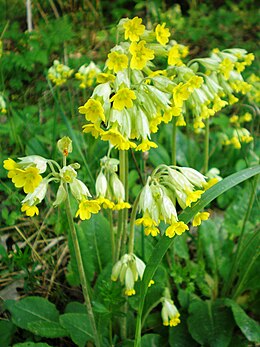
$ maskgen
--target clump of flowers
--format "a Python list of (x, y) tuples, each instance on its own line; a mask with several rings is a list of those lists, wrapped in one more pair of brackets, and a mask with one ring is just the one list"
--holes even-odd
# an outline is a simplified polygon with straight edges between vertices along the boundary
[[(90, 199), (91, 195), (87, 187), (82, 181), (77, 178), (77, 170), (81, 166), (77, 163), (66, 165), (66, 160), (62, 161), (65, 163), (62, 168), (55, 160), (47, 159), (36, 155), (26, 156), (27, 157), (18, 158), (20, 162), (16, 162), (12, 159), (4, 160), (4, 167), (8, 172), (8, 176), (12, 181), (16, 188), (23, 188), (23, 191), (27, 194), (21, 203), (22, 203), (21, 211), (26, 213), (26, 215), (31, 217), (39, 214), (38, 206), (43, 200), (46, 194), (49, 183), (54, 182), (60, 184), (56, 194), (56, 198), (53, 204), (55, 208), (67, 199), (68, 191), (68, 186), (72, 194), (78, 202), (79, 206), (77, 211), (76, 216), (83, 220), (91, 218), (91, 214), (99, 213), (98, 212), (101, 208), (98, 200)], [(72, 150), (72, 142), (67, 136), (58, 141), (58, 147), (64, 158), (65, 159)], [(45, 177), (41, 176), (46, 172), (49, 167), (50, 171)]]
[(77, 73), (75, 73), (75, 77), (80, 81), (80, 83), (79, 87), (83, 89), (93, 86), (95, 84), (97, 76), (101, 71), (97, 65), (93, 62), (91, 60), (90, 64), (87, 65), (85, 64), (80, 67)]
[[(169, 225), (165, 231), (165, 235), (171, 238), (176, 235), (180, 235), (190, 228), (183, 222), (178, 220), (175, 204), (176, 199), (183, 209), (200, 199), (201, 196), (204, 192), (204, 186), (206, 183), (205, 177), (197, 171), (191, 168), (172, 166), (161, 165), (156, 169), (148, 179), (140, 195), (139, 205), (139, 209), (142, 213), (142, 217), (136, 220), (137, 225), (143, 225), (145, 234), (155, 236), (159, 234), (159, 225), (161, 221)], [(205, 214), (204, 216), (203, 220), (208, 219)]]
[(167, 287), (164, 291), (164, 295), (161, 300), (162, 304), (162, 309), (161, 314), (164, 327), (165, 326), (171, 326), (169, 327), (177, 326), (180, 322), (180, 314), (174, 303), (171, 298), (170, 293), (168, 288)]
[[(173, 117), (177, 117), (176, 126), (186, 126), (185, 115), (187, 111), (193, 115), (195, 132), (205, 127), (204, 121), (227, 105), (235, 103), (238, 99), (234, 94), (239, 93), (245, 94), (251, 87), (243, 78), (241, 74), (245, 67), (251, 64), (254, 58), (253, 54), (249, 54), (243, 49), (214, 50), (209, 58), (194, 59), (185, 64), (184, 61), (188, 54), (188, 48), (170, 39), (170, 32), (165, 23), (157, 25), (154, 30), (147, 30), (141, 18), (135, 17), (133, 19), (123, 18), (118, 25), (119, 44), (112, 48), (108, 55), (104, 71), (97, 76), (97, 85), (88, 101), (78, 111), (83, 114), (88, 122), (84, 127), (83, 131), (110, 143), (120, 150), (132, 149), (143, 151), (158, 147), (151, 139), (151, 134), (158, 131), (158, 127), (162, 122), (167, 123), (171, 121)], [(166, 67), (162, 70), (156, 70), (153, 60), (159, 57)]]
[(118, 169), (119, 160), (105, 156), (100, 161), (101, 165), (101, 169), (97, 177), (96, 182), (96, 191), (99, 203), (105, 208), (109, 208), (115, 210), (119, 210), (132, 207), (129, 203), (124, 201), (125, 199), (125, 190), (123, 184), (116, 173)]
[(71, 69), (67, 66), (61, 63), (57, 60), (54, 60), (53, 64), (48, 70), (48, 75), (47, 75), (51, 82), (57, 86), (60, 86), (66, 83), (69, 77), (70, 78), (73, 73), (73, 69)]
[(124, 254), (118, 262), (113, 266), (111, 278), (113, 281), (117, 281), (119, 279), (121, 283), (125, 286), (124, 294), (128, 296), (133, 296), (136, 292), (133, 286), (138, 279), (142, 280), (143, 275), (145, 268), (145, 263), (139, 258), (135, 254), (131, 253), (132, 254)]

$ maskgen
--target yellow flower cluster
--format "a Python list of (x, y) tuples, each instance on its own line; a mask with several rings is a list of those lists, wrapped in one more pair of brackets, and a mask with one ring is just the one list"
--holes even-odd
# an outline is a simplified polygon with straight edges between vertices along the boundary
[[(49, 183), (52, 181), (59, 183), (59, 187), (57, 191), (56, 198), (53, 204), (54, 207), (58, 206), (67, 199), (67, 184), (72, 194), (79, 203), (78, 212), (77, 210), (76, 216), (83, 220), (91, 218), (91, 214), (99, 213), (98, 212), (101, 208), (99, 200), (88, 200), (91, 196), (87, 187), (81, 180), (77, 179), (77, 173), (75, 169), (77, 169), (81, 166), (77, 163), (70, 165), (66, 165), (61, 168), (58, 163), (50, 159), (46, 159), (40, 156), (34, 155), (20, 158), (18, 163), (11, 159), (4, 160), (4, 167), (8, 172), (8, 176), (17, 188), (22, 188), (27, 195), (22, 201), (21, 211), (26, 213), (26, 215), (32, 217), (39, 214), (39, 210), (37, 205), (41, 203), (45, 197)], [(58, 141), (58, 148), (65, 159), (72, 150), (72, 142), (67, 136)], [(47, 169), (47, 164), (51, 171), (44, 179), (42, 175)]]
[[(244, 67), (252, 63), (254, 56), (241, 49), (232, 49), (221, 51), (215, 48), (209, 58), (192, 59), (185, 65), (184, 61), (188, 54), (188, 48), (170, 39), (170, 30), (166, 27), (165, 23), (157, 25), (154, 30), (147, 30), (141, 18), (135, 17), (133, 19), (123, 18), (118, 25), (119, 44), (112, 48), (108, 55), (104, 71), (97, 76), (98, 83), (91, 96), (84, 106), (79, 106), (79, 112), (83, 114), (88, 122), (83, 128), (84, 133), (90, 133), (96, 138), (100, 137), (104, 141), (109, 141), (112, 145), (121, 150), (127, 150), (131, 148), (142, 151), (147, 151), (158, 146), (151, 140), (151, 134), (157, 132), (160, 124), (169, 122), (176, 116), (176, 126), (186, 126), (186, 121), (184, 115), (187, 112), (193, 115), (195, 132), (205, 127), (204, 121), (229, 104), (235, 103), (239, 99), (233, 94), (238, 93), (246, 93), (250, 90), (251, 86), (243, 80), (241, 73)], [(164, 70), (157, 70), (153, 61), (157, 58), (164, 62)]]
[(223, 145), (228, 146), (232, 146), (236, 149), (240, 149), (242, 143), (246, 143), (247, 144), (253, 141), (254, 138), (251, 135), (249, 131), (245, 128), (236, 128), (238, 129), (234, 129), (232, 135), (229, 139), (226, 135), (223, 141)]
[[(145, 234), (148, 235), (156, 236), (160, 233), (159, 228), (160, 221), (169, 224), (165, 232), (165, 235), (171, 238), (176, 235), (180, 235), (190, 228), (183, 222), (178, 220), (178, 218), (175, 206), (175, 200), (177, 200), (179, 204), (183, 209), (200, 199), (207, 184), (205, 177), (197, 171), (191, 168), (180, 167), (161, 165), (156, 169), (148, 179), (140, 195), (139, 205), (139, 209), (143, 214), (141, 218), (137, 219), (135, 223), (138, 225), (143, 225)], [(196, 216), (194, 226), (200, 225), (201, 221), (208, 219), (209, 214), (205, 212)]]
[(177, 326), (180, 322), (180, 314), (177, 309), (174, 303), (171, 299), (170, 293), (168, 288), (166, 288), (164, 292), (164, 296), (161, 299), (162, 305), (162, 309), (161, 314), (164, 327), (165, 326), (171, 326), (169, 327)]
[[(144, 262), (134, 254), (132, 253), (130, 254), (124, 254), (119, 261), (114, 264), (112, 271), (111, 280), (116, 282), (119, 277), (121, 283), (125, 285), (125, 289), (124, 294), (128, 296), (135, 295), (136, 291), (135, 292), (134, 286), (135, 282), (140, 278), (142, 281), (143, 274), (146, 266)], [(151, 285), (152, 283), (154, 281), (151, 281)]]
[(80, 80), (81, 83), (80, 83), (79, 87), (83, 89), (93, 86), (95, 84), (97, 76), (101, 71), (95, 64), (94, 62), (90, 62), (89, 66), (85, 64), (80, 67), (78, 71), (75, 75), (76, 79)]
[(48, 71), (48, 75), (47, 75), (51, 82), (57, 86), (60, 86), (66, 83), (67, 79), (73, 74), (73, 70), (71, 69), (67, 66), (61, 63), (57, 60), (54, 60), (53, 64), (54, 65), (50, 67)]
[(119, 160), (115, 159), (106, 156), (101, 159), (101, 170), (98, 175), (96, 181), (96, 192), (98, 199), (99, 204), (104, 208), (108, 208), (114, 210), (119, 210), (132, 207), (129, 203), (125, 201), (125, 190), (123, 185), (116, 172), (118, 169)]

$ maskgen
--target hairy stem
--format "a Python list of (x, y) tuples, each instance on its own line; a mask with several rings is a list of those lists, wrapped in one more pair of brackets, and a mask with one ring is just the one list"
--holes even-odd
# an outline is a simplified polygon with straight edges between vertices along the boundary
[(204, 174), (208, 172), (209, 153), (209, 135), (210, 131), (209, 124), (209, 119), (208, 117), (205, 121), (205, 131), (204, 148), (204, 163), (203, 172)]
[(177, 119), (176, 117), (173, 117), (172, 128), (172, 165), (176, 165), (176, 143), (177, 127), (176, 125)]
[[(96, 347), (101, 347), (99, 337), (96, 326), (94, 315), (92, 308), (89, 291), (88, 289), (88, 285), (83, 263), (80, 247), (76, 229), (74, 223), (71, 211), (70, 201), (69, 200), (69, 195), (66, 200), (66, 208), (67, 216), (69, 224), (69, 229), (71, 236), (75, 253), (80, 280), (86, 307), (87, 308), (87, 312), (92, 329), (94, 338), (95, 344)], [(68, 192), (68, 187), (66, 187), (67, 189), (67, 194)]]

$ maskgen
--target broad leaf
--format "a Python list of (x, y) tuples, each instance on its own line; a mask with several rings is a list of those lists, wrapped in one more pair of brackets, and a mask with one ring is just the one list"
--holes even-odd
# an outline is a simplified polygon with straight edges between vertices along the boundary
[(233, 313), (234, 318), (237, 324), (243, 333), (249, 341), (253, 342), (260, 343), (260, 327), (258, 323), (247, 315), (243, 309), (235, 302), (229, 299), (225, 299), (225, 304), (230, 307)]
[(142, 335), (141, 344), (142, 342), (142, 347), (157, 347), (161, 345), (162, 345), (162, 337), (160, 335), (156, 334), (147, 334), (143, 336)]
[(188, 327), (186, 322), (187, 318), (187, 316), (181, 314), (181, 323), (176, 326), (177, 327), (170, 328), (169, 333), (169, 343), (170, 347), (197, 347), (198, 343), (194, 340), (192, 338), (189, 332)]
[(87, 341), (93, 341), (93, 336), (91, 327), (88, 316), (87, 314), (75, 313), (67, 313), (65, 314), (60, 316), (60, 322), (63, 327), (67, 330), (73, 342), (79, 346), (79, 347), (83, 347), (85, 346)]
[(65, 331), (59, 324), (59, 313), (54, 304), (43, 298), (39, 297), (28, 297), (19, 301), (13, 305), (8, 305), (8, 309), (12, 315), (12, 321), (19, 327), (30, 331), (41, 336), (48, 337), (54, 337), (67, 336)]
[(231, 340), (234, 326), (235, 326), (231, 311), (226, 307), (224, 305), (223, 300), (209, 301), (205, 301), (197, 300), (192, 302), (189, 308), (190, 315), (188, 321), (189, 330), (192, 336), (199, 344), (208, 346), (213, 347), (224, 347), (228, 346)]
[(14, 324), (10, 321), (6, 321), (2, 320), (0, 322), (0, 345), (1, 347), (5, 347), (9, 346), (13, 335), (15, 332), (16, 328)]

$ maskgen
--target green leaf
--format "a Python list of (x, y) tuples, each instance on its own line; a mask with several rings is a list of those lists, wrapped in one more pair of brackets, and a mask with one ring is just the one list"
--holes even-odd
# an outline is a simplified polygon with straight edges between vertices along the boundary
[(59, 323), (55, 322), (48, 322), (38, 321), (36, 322), (32, 322), (28, 323), (28, 330), (39, 336), (51, 338), (63, 337), (67, 335), (66, 331), (61, 327)]
[(3, 347), (7, 347), (9, 346), (13, 335), (14, 335), (16, 328), (14, 324), (10, 321), (6, 321), (2, 320), (0, 322), (0, 346)]
[(185, 259), (189, 259), (189, 249), (187, 243), (187, 235), (185, 234), (184, 233), (183, 237), (177, 238), (176, 239), (174, 243), (174, 250), (176, 254), (177, 255), (181, 258)]
[(167, 165), (171, 164), (170, 163), (170, 158), (168, 152), (163, 146), (159, 144), (157, 149), (151, 149), (149, 152), (149, 159), (151, 163), (155, 166), (157, 166), (161, 164), (162, 162)]
[(219, 266), (218, 267), (218, 262), (221, 258), (221, 242), (219, 234), (221, 226), (222, 225), (216, 225), (218, 224), (216, 220), (216, 219), (212, 220), (208, 220), (203, 223), (202, 224), (199, 229), (198, 234), (199, 232), (199, 238), (203, 248), (203, 251), (205, 255), (207, 267), (210, 268), (213, 274), (216, 274)]
[(96, 270), (100, 270), (105, 267), (109, 263), (110, 263), (112, 259), (111, 248), (110, 231), (110, 227), (108, 222), (106, 218), (101, 214), (96, 214), (91, 216), (90, 220), (83, 221), (81, 224), (82, 231), (86, 234), (88, 241), (89, 248), (86, 251), (93, 253), (94, 261), (95, 267), (96, 265)]
[(54, 304), (43, 298), (39, 297), (28, 297), (19, 301), (13, 305), (8, 305), (8, 309), (12, 315), (12, 321), (19, 327), (30, 331), (41, 336), (48, 337), (55, 337), (66, 336), (66, 332), (59, 324), (59, 313)]
[(156, 334), (147, 334), (143, 336), (142, 335), (141, 344), (142, 342), (142, 347), (157, 347), (161, 345), (162, 345), (162, 337), (160, 335)]
[[(192, 206), (192, 208), (187, 208), (180, 214), (179, 219), (185, 223), (187, 223), (201, 210), (217, 197), (223, 193), (228, 190), (251, 177), (260, 173), (260, 165), (253, 167), (231, 175), (219, 182), (204, 193), (199, 201)], [(146, 294), (149, 282), (153, 277), (156, 270), (158, 266), (162, 260), (168, 248), (170, 247), (174, 240), (167, 237), (168, 236), (163, 235), (161, 239), (157, 244), (151, 256), (147, 265), (144, 273), (140, 291), (140, 299), (136, 327), (135, 346), (139, 347), (141, 342), (141, 325), (142, 313)]]
[(85, 305), (78, 302), (71, 301), (73, 302), (69, 302), (65, 309), (65, 313), (81, 313), (85, 314), (86, 312), (86, 307)]
[(193, 340), (188, 330), (188, 327), (186, 322), (187, 320), (187, 316), (181, 314), (181, 323), (176, 326), (177, 327), (170, 328), (169, 333), (169, 343), (170, 347), (194, 347), (198, 346), (197, 341)]
[(231, 307), (235, 321), (243, 333), (249, 341), (257, 343), (260, 343), (260, 328), (258, 323), (247, 315), (243, 309), (235, 302), (229, 299), (225, 299), (225, 305)]
[(87, 314), (75, 313), (66, 313), (68, 314), (61, 315), (60, 318), (60, 322), (63, 327), (67, 330), (73, 342), (79, 346), (79, 347), (83, 347), (85, 346), (87, 341), (93, 341), (93, 336), (91, 327), (88, 316)]
[(224, 306), (223, 300), (216, 300), (215, 302), (209, 301), (205, 301), (197, 300), (192, 302), (189, 308), (190, 315), (188, 321), (189, 330), (192, 336), (196, 341), (202, 345), (205, 345), (213, 347), (224, 347), (228, 346), (231, 340), (232, 336), (233, 329), (235, 325), (232, 316), (232, 314), (228, 308)]

